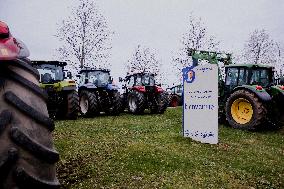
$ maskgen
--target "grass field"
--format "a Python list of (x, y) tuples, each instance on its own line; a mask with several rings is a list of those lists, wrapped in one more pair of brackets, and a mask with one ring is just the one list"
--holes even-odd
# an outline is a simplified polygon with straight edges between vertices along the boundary
[(76, 121), (56, 121), (56, 130), (54, 135), (56, 148), (60, 152), (61, 160), (57, 166), (57, 174), (63, 188), (84, 188), (88, 189), (93, 188), (284, 188), (284, 130), (255, 132), (242, 131), (220, 126), (218, 145), (201, 144), (181, 136), (182, 112), (181, 108), (169, 109), (164, 115), (147, 115), (136, 116), (125, 114), (118, 117), (111, 117), (103, 116), (98, 118), (88, 119), (81, 118)]

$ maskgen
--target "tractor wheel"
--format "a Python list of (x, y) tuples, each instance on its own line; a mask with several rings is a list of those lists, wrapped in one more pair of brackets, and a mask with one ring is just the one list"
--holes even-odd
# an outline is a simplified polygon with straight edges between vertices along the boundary
[(100, 113), (99, 108), (99, 106), (96, 95), (93, 93), (85, 90), (80, 93), (80, 111), (82, 116), (87, 117), (91, 117), (99, 114)]
[(168, 97), (166, 93), (164, 92), (161, 93), (156, 96), (156, 100), (155, 101), (150, 108), (151, 113), (155, 113), (162, 114), (164, 113), (168, 106)]
[(6, 189), (17, 188), (21, 189), (26, 188), (31, 188), (50, 189), (59, 188), (59, 183), (56, 177), (56, 169), (55, 164), (59, 159), (59, 154), (53, 149), (52, 132), (54, 128), (54, 124), (53, 120), (49, 118), (46, 103), (47, 95), (40, 89), (38, 80), (39, 76), (38, 72), (30, 66), (30, 62), (26, 59), (18, 59), (13, 61), (6, 61), (0, 62), (0, 151), (0, 189)]
[(126, 94), (121, 94), (120, 97), (121, 106), (120, 107), (120, 112), (124, 112), (125, 108), (126, 110), (127, 105), (126, 98), (125, 99)]
[(175, 96), (174, 95), (171, 99), (170, 106), (173, 107), (177, 107), (179, 105), (179, 101), (177, 97)]
[(136, 91), (131, 91), (133, 92), (130, 92), (127, 99), (128, 101), (128, 111), (134, 114), (140, 114), (144, 113), (145, 107), (146, 102), (144, 94), (140, 92)]
[(72, 91), (67, 94), (67, 105), (66, 118), (75, 120), (79, 117), (78, 116), (80, 110), (79, 105), (79, 97), (77, 91), (74, 90)]
[(113, 115), (119, 115), (121, 111), (122, 101), (121, 103), (120, 93), (117, 91), (113, 92), (111, 95), (110, 93), (111, 97), (111, 106), (109, 110), (107, 112), (108, 114)]
[(237, 129), (252, 130), (256, 129), (264, 120), (266, 116), (267, 112), (266, 108), (256, 95), (248, 91), (244, 90), (238, 90), (233, 93), (228, 99), (226, 103), (226, 118), (229, 123), (232, 127)]

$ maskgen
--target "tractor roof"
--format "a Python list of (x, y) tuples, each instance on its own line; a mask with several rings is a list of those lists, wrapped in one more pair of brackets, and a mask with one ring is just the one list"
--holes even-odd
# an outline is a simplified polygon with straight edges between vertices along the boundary
[(261, 64), (230, 64), (232, 65), (227, 65), (224, 67), (240, 67), (255, 68), (273, 68), (273, 66)]
[(126, 78), (128, 78), (132, 76), (139, 75), (150, 75), (155, 76), (155, 74), (148, 72), (139, 72), (137, 73), (132, 73), (126, 76)]
[(109, 73), (111, 71), (108, 69), (100, 69), (92, 68), (84, 67), (86, 68), (82, 68), (79, 72), (79, 73), (88, 72), (93, 72), (98, 71), (105, 72)]
[(48, 65), (53, 65), (62, 66), (63, 67), (67, 65), (67, 63), (66, 62), (54, 61), (32, 61), (32, 64), (39, 65), (47, 64)]

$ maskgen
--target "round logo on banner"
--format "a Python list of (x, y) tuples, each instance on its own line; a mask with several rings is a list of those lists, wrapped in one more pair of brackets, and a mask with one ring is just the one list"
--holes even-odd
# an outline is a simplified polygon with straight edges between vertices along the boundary
[(195, 79), (195, 74), (194, 70), (191, 69), (193, 68), (189, 68), (189, 69), (184, 70), (183, 77), (184, 77), (184, 81), (188, 83), (192, 83)]

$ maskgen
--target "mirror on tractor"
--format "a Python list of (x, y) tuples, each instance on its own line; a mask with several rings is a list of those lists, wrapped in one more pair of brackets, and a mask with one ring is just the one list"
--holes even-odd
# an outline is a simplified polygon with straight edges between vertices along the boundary
[(81, 75), (77, 74), (76, 76), (77, 78), (81, 78)]
[(67, 78), (72, 79), (72, 73), (68, 71), (67, 74)]
[(110, 75), (109, 79), (110, 83), (113, 83), (113, 79)]
[(120, 76), (119, 78), (119, 82), (123, 82), (123, 80)]

